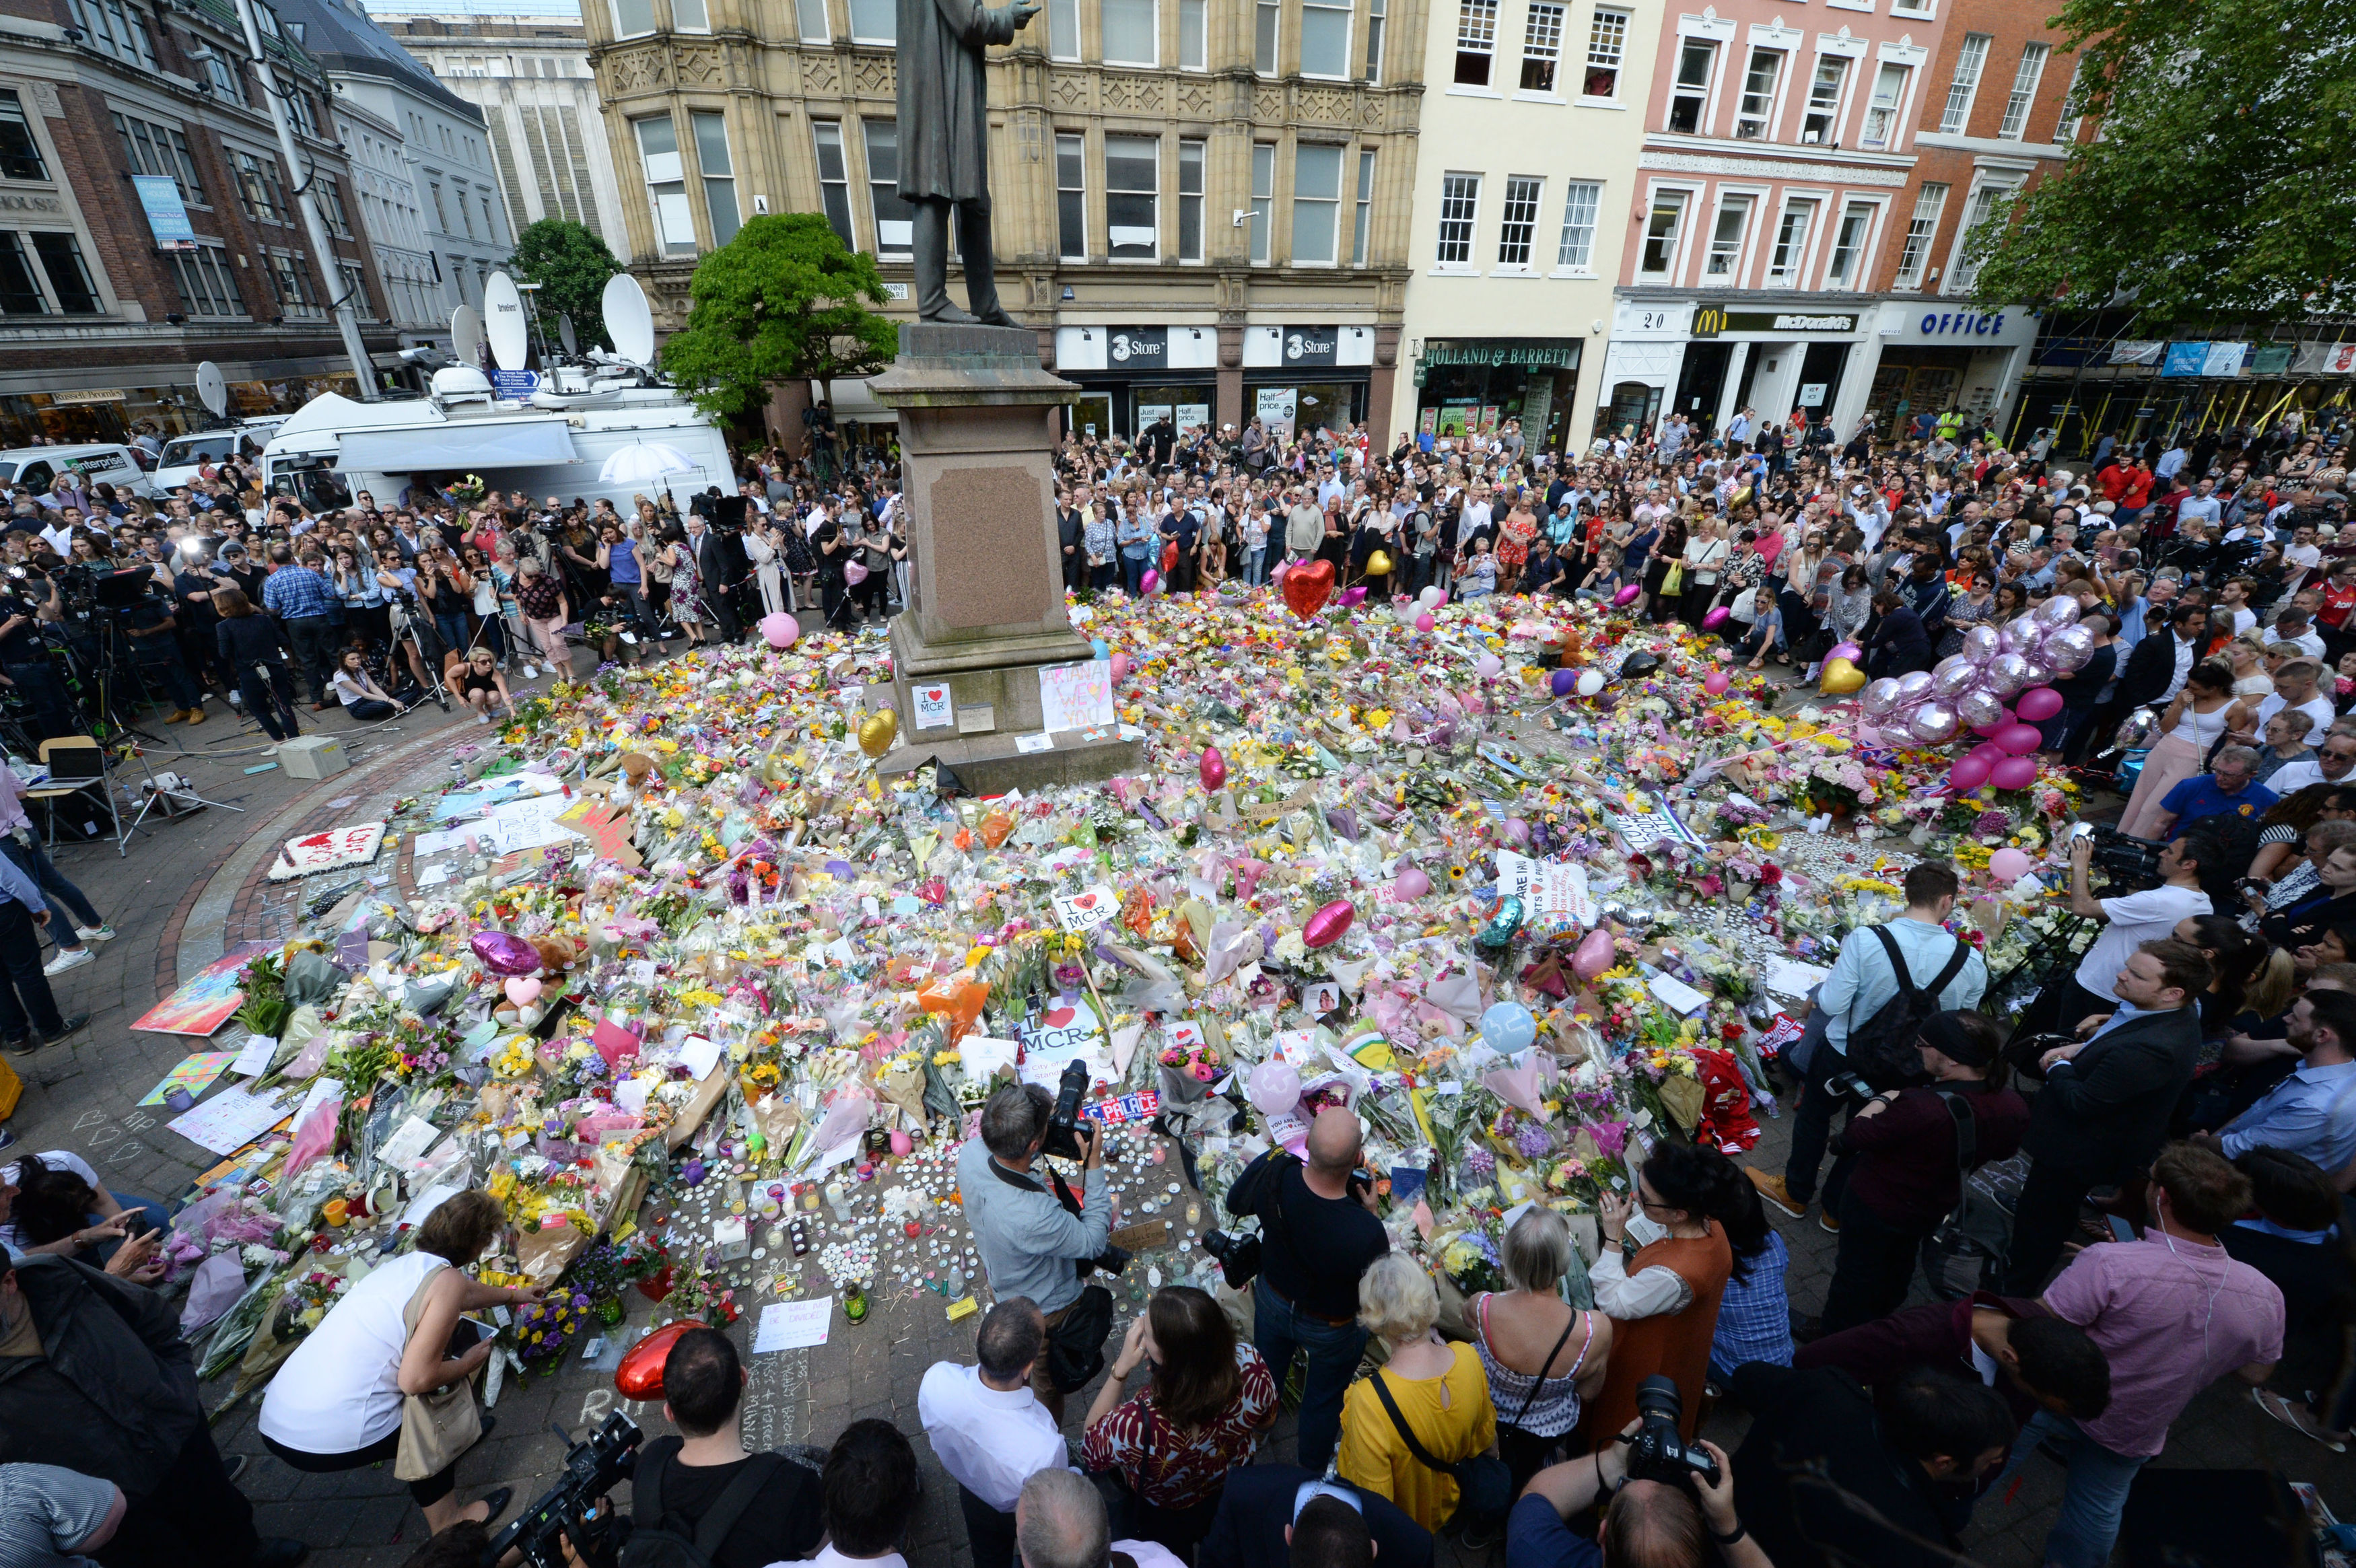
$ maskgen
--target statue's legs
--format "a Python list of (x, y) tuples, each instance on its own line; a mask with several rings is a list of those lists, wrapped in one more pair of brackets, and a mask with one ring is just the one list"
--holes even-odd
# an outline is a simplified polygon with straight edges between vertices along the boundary
[(1019, 325), (1001, 305), (994, 282), (994, 264), (989, 204), (985, 201), (958, 203), (959, 253), (967, 284), (969, 306), (972, 316), (982, 323), (1004, 326)]
[(920, 320), (955, 324), (971, 324), (978, 318), (950, 304), (947, 292), (947, 258), (948, 221), (952, 201), (940, 197), (913, 198), (912, 254), (917, 312)]

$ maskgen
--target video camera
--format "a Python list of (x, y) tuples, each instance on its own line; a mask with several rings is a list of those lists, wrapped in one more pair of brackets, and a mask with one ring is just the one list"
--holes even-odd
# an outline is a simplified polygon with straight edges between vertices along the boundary
[(606, 1568), (614, 1562), (616, 1544), (611, 1510), (594, 1520), (587, 1518), (617, 1481), (633, 1475), (644, 1433), (626, 1414), (616, 1410), (593, 1432), (576, 1444), (561, 1427), (551, 1426), (568, 1445), (563, 1475), (558, 1483), (495, 1537), (487, 1549), (480, 1568), (493, 1568), (512, 1550), (536, 1568), (567, 1568), (562, 1541), (569, 1535), (581, 1560), (592, 1568)]
[(2127, 836), (2110, 824), (2078, 824), (2072, 829), (2072, 837), (2090, 837), (2094, 842), (2092, 864), (2106, 871), (2115, 882), (2129, 892), (2158, 885), (2162, 880), (2158, 862), (2169, 841)]
[(1669, 1377), (1655, 1374), (1641, 1381), (1636, 1396), (1641, 1426), (1635, 1435), (1622, 1439), (1628, 1445), (1626, 1474), (1630, 1479), (1643, 1479), (1671, 1485), (1690, 1486), (1695, 1476), (1705, 1477), (1715, 1488), (1721, 1480), (1719, 1466), (1706, 1449), (1684, 1440), (1680, 1430), (1682, 1402), (1677, 1384)]

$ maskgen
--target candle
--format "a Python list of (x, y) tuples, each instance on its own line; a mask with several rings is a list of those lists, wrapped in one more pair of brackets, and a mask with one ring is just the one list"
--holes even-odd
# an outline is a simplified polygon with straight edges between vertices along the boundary
[(341, 1228), (348, 1222), (348, 1205), (343, 1198), (328, 1200), (324, 1209), (324, 1217), (330, 1227)]

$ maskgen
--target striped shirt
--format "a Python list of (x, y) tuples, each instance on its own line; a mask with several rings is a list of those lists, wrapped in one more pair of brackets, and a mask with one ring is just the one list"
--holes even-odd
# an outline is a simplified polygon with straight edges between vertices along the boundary
[(75, 1554), (70, 1549), (88, 1540), (102, 1525), (112, 1509), (115, 1488), (112, 1483), (58, 1467), (17, 1462), (0, 1466), (0, 1563), (11, 1568), (94, 1568), (91, 1559)]

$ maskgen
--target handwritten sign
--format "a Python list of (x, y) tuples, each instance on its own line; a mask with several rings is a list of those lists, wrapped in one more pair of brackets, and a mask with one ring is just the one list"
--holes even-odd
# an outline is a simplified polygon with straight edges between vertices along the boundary
[(269, 874), (272, 880), (289, 880), (344, 867), (367, 864), (374, 859), (382, 840), (385, 824), (375, 822), (315, 833), (287, 840)]
[(1570, 926), (1592, 927), (1601, 912), (1590, 894), (1584, 868), (1573, 864), (1542, 861), (1511, 851), (1500, 850), (1497, 855), (1497, 893), (1522, 900), (1526, 923), (1541, 935), (1549, 935)]
[(1042, 667), (1039, 671), (1044, 731), (1051, 731), (1081, 729), (1115, 722), (1109, 661), (1089, 660), (1063, 665)]
[(1119, 912), (1120, 901), (1108, 886), (1098, 885), (1083, 889), (1078, 894), (1055, 894), (1054, 901), (1060, 923), (1065, 932), (1079, 932), (1089, 930), (1111, 919)]

